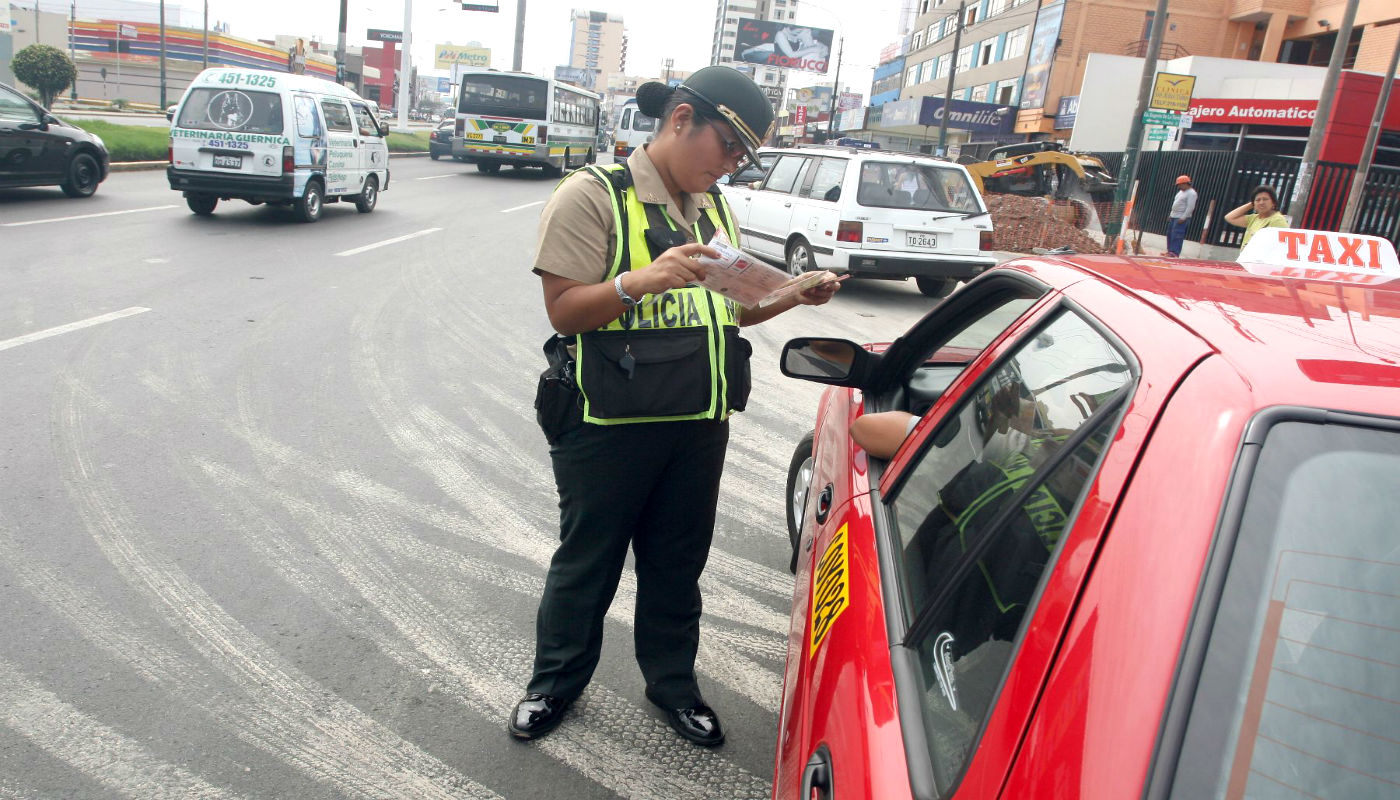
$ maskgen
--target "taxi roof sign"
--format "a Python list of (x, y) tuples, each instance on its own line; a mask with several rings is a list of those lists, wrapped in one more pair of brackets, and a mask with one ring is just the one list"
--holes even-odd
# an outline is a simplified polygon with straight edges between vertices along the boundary
[(1242, 251), (1237, 261), (1248, 271), (1260, 275), (1360, 284), (1377, 284), (1400, 280), (1400, 261), (1393, 246), (1388, 240), (1374, 236), (1288, 228), (1264, 228), (1257, 231)]

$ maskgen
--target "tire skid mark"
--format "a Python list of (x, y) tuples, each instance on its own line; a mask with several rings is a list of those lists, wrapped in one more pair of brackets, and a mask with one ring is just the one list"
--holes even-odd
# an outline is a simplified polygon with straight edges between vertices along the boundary
[[(473, 447), (471, 459), (464, 459), (438, 443), (437, 435), (412, 423), (413, 414), (395, 399), (396, 395), (377, 368), (381, 361), (373, 350), (373, 337), (366, 334), (362, 339), (365, 349), (357, 375), (373, 417), (401, 453), (435, 482), (440, 490), (484, 522), (488, 520), (505, 530), (518, 531), (518, 536), (492, 537), (480, 532), (466, 534), (533, 561), (546, 571), (556, 545), (554, 537), (538, 533), (540, 527), (523, 518), (520, 510), (500, 500), (495, 493), (487, 491), (467, 464), (491, 464), (494, 453)], [(701, 578), (707, 612), (733, 621), (760, 626), (779, 636), (784, 635), (789, 625), (787, 615), (755, 608), (751, 600), (723, 583), (736, 558), (717, 562), (722, 568)], [(636, 592), (629, 574), (625, 574), (619, 592)], [(752, 562), (746, 562), (750, 568), (737, 573), (743, 575), (767, 569)], [(492, 525), (483, 525), (482, 530), (491, 531)], [(555, 531), (552, 523), (547, 530)]]
[(278, 653), (242, 627), (177, 566), (147, 548), (137, 538), (139, 531), (116, 492), (95, 474), (88, 461), (86, 413), (80, 401), (94, 394), (70, 375), (66, 375), (67, 398), (58, 414), (57, 449), (66, 455), (64, 482), (93, 540), (129, 586), (147, 597), (151, 606), (211, 664), (251, 697), (249, 701), (268, 712), (267, 727), (249, 732), (283, 758), (313, 770), (317, 776), (356, 796), (398, 795), (419, 798), (498, 797), (426, 753), (301, 674)]
[[(323, 577), (304, 573), (291, 578), (320, 604), (336, 596), (335, 582), (344, 581), (421, 656), (406, 656), (401, 646), (383, 648), (407, 668), (420, 669), (429, 664), (433, 674), (449, 683), (449, 696), (493, 721), (507, 717), (525, 680), (532, 647), (506, 625), (479, 618), (446, 617), (376, 550), (385, 542), (430, 549), (383, 517), (374, 501), (353, 501), (355, 512), (347, 516), (244, 477), (219, 464), (203, 462), (204, 470), (223, 490), (259, 498), (271, 495), (291, 513), (328, 563), (317, 569), (331, 574)], [(571, 713), (578, 721), (533, 744), (588, 778), (628, 797), (705, 796), (717, 786), (740, 789), (755, 796), (766, 791), (766, 783), (712, 751), (701, 751), (678, 740), (666, 725), (597, 683), (588, 692), (591, 701)], [(489, 607), (490, 592), (459, 589), (446, 605), (456, 608)], [(380, 641), (386, 636), (377, 626), (367, 626), (362, 632)], [(275, 474), (285, 467), (273, 462), (270, 484), (281, 485)], [(458, 576), (433, 585), (464, 587)], [(272, 562), (284, 573), (294, 566), (285, 562)]]
[(25, 675), (11, 663), (0, 658), (0, 721), (52, 756), (120, 795), (155, 800), (221, 800), (238, 796), (211, 784), (179, 766), (162, 761), (132, 739), (86, 715)]
[[(464, 492), (463, 501), (475, 496), (476, 513), (492, 523), (483, 525), (431, 507), (425, 509), (389, 488), (364, 479), (356, 473), (331, 468), (283, 444), (267, 439), (249, 429), (240, 432), (249, 446), (262, 460), (291, 468), (301, 476), (317, 480), (329, 479), (351, 499), (372, 510), (389, 508), (471, 542), (524, 559), (538, 568), (537, 588), (530, 599), (537, 601), (554, 547), (553, 542), (540, 535), (486, 491), (454, 459), (441, 466), (459, 474), (450, 484), (441, 484), (445, 492)], [(781, 687), (779, 672), (713, 645), (702, 635), (697, 666), (706, 675), (766, 709), (775, 710)], [(776, 629), (786, 630), (788, 617), (756, 606), (752, 601), (725, 586), (711, 586), (704, 600), (708, 614), (742, 624), (757, 626), (771, 634)], [(624, 571), (608, 617), (631, 628), (634, 608), (635, 574)], [(443, 572), (442, 582), (459, 581), (461, 576), (442, 567), (443, 560), (461, 561), (461, 555), (443, 551), (431, 568)]]

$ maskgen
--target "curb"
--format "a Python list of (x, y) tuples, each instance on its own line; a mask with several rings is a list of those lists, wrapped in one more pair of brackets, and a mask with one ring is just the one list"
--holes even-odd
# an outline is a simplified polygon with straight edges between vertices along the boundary
[[(162, 160), (160, 161), (120, 162), (113, 162), (109, 164), (109, 172), (127, 172), (163, 169), (168, 165), (168, 161)], [(427, 157), (429, 152), (398, 152), (389, 154), (391, 158), (416, 157)]]

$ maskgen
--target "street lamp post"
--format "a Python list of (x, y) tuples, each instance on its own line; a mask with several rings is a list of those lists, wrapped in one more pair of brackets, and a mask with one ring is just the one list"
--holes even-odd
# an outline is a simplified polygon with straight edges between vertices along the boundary
[(957, 61), (960, 48), (961, 34), (965, 17), (966, 0), (961, 1), (955, 21), (955, 34), (953, 46), (949, 55), (950, 65), (939, 129), (938, 154), (946, 153), (947, 126), (955, 78), (958, 67)]
[(203, 7), (203, 68), (207, 69), (209, 64), (209, 32), (208, 9), (208, 0), (204, 0)]
[(834, 131), (835, 120), (839, 105), (841, 60), (844, 37), (839, 37), (838, 42), (835, 74), (827, 128), (827, 140), (831, 139)]
[(159, 106), (162, 112), (167, 108), (166, 64), (165, 4), (165, 0), (160, 0), (159, 7), (159, 51), (160, 55), (159, 72), (160, 83), (159, 92)]
[(399, 80), (398, 81), (398, 104), (397, 127), (400, 132), (408, 132), (407, 122), (408, 106), (414, 90), (410, 85), (412, 81), (410, 70), (410, 49), (412, 41), (412, 0), (405, 0), (404, 10), (403, 40), (401, 44)]

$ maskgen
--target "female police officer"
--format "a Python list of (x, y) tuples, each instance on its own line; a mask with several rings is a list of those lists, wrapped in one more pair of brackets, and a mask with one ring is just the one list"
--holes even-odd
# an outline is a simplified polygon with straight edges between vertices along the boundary
[(571, 337), (583, 424), (552, 438), (551, 456), (560, 500), (561, 540), (549, 569), (537, 617), (536, 656), (527, 694), (514, 708), (507, 728), (516, 738), (531, 739), (551, 731), (590, 680), (600, 655), (605, 614), (614, 596), (629, 545), (636, 556), (635, 648), (649, 700), (666, 711), (669, 725), (690, 742), (713, 747), (725, 739), (718, 717), (703, 701), (694, 672), (702, 604), (698, 584), (711, 542), (730, 414), (743, 408), (748, 395), (750, 345), (738, 335), (738, 326), (758, 323), (797, 304), (822, 305), (839, 288), (832, 282), (759, 309), (745, 310), (693, 283), (705, 276), (696, 256), (718, 254), (704, 244), (720, 230), (737, 246), (739, 233), (715, 181), (736, 169), (772, 132), (773, 114), (767, 98), (748, 77), (728, 67), (703, 67), (676, 88), (649, 82), (638, 89), (639, 109), (663, 122), (657, 137), (622, 164), (578, 171), (561, 182), (542, 215), (535, 271), (542, 279), (546, 311), (558, 334)]

